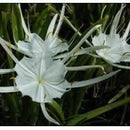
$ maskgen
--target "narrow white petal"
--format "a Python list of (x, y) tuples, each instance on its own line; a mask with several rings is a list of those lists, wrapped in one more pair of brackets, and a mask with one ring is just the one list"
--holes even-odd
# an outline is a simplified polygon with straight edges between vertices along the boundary
[(6, 41), (4, 39), (0, 38), (0, 43), (1, 45), (9, 55), (14, 61), (16, 63), (20, 62), (17, 60), (17, 59), (6, 45)]
[(124, 3), (123, 5), (122, 3), (121, 8), (117, 13), (113, 21), (110, 32), (110, 35), (113, 36), (116, 34), (118, 24), (123, 10), (125, 7)]
[(117, 64), (112, 64), (113, 66), (124, 69), (130, 69), (130, 66), (121, 65)]
[(47, 120), (55, 124), (60, 125), (57, 121), (52, 118), (48, 113), (45, 106), (45, 103), (41, 103), (40, 106), (41, 104), (41, 108), (43, 113)]
[(49, 26), (47, 31), (46, 38), (51, 37), (54, 31), (55, 26), (58, 14), (56, 14), (53, 18)]
[(89, 80), (81, 81), (77, 82), (72, 84), (72, 88), (84, 87), (90, 85), (100, 82), (111, 77), (119, 72), (120, 70), (116, 71), (115, 71), (105, 75), (95, 78)]
[[(102, 49), (106, 48), (110, 48), (107, 46), (103, 46), (105, 45), (101, 46), (97, 46), (93, 47), (83, 48), (79, 50), (75, 53), (72, 55), (71, 54), (72, 57), (75, 56), (86, 54), (90, 52), (91, 52)], [(54, 57), (53, 59), (57, 59), (64, 58), (68, 55), (70, 54), (68, 52), (66, 53), (55, 56)]]
[(16, 71), (13, 69), (0, 69), (0, 74), (4, 74), (14, 72)]
[(8, 46), (8, 47), (13, 49), (19, 52), (25, 54), (20, 50), (14, 45), (6, 41), (3, 42)]
[(64, 64), (68, 59), (69, 59), (72, 54), (74, 54), (85, 41), (96, 29), (97, 31), (97, 28), (101, 27), (101, 25), (97, 25), (95, 26), (90, 30), (89, 30), (87, 34), (86, 32), (86, 34), (79, 42), (71, 51), (68, 56), (63, 59)]
[(126, 39), (129, 33), (130, 29), (130, 21), (129, 23), (123, 36), (123, 39)]
[(18, 6), (20, 11), (22, 22), (23, 28), (25, 32), (29, 37), (30, 33), (25, 23), (24, 18), (22, 13), (21, 6), (19, 3)]
[(20, 65), (20, 67), (21, 67), (32, 75), (36, 76), (28, 69), (27, 70), (27, 66), (26, 68), (23, 64), (20, 64), (22, 63), (18, 61), (18, 60), (10, 50), (6, 45), (5, 43), (6, 41), (4, 39), (0, 38), (0, 43), (5, 50), (14, 61), (16, 64)]
[(54, 34), (54, 36), (57, 36), (61, 27), (61, 26), (63, 22), (64, 15), (65, 11), (65, 4), (63, 4), (60, 17), (56, 30)]
[(104, 12), (107, 6), (108, 5), (105, 5), (102, 10), (100, 19), (104, 18), (103, 17)]
[(97, 25), (94, 27), (86, 33), (86, 34), (79, 42), (72, 50), (71, 53), (72, 55), (84, 42), (92, 33), (100, 27), (101, 27), (101, 25)]
[(8, 87), (4, 86), (6, 87), (0, 87), (0, 93), (8, 93), (15, 92), (19, 92), (19, 90), (15, 87), (17, 86), (12, 86)]
[[(80, 36), (83, 34), (81, 33), (80, 33), (78, 29), (77, 30), (71, 22), (70, 22), (68, 18), (64, 16), (65, 21), (69, 24), (72, 29)], [(90, 46), (92, 46), (90, 42), (86, 39), (85, 42)]]
[(103, 70), (104, 72), (104, 70), (103, 66), (99, 65), (89, 65), (87, 66), (79, 66), (69, 67), (65, 67), (67, 71), (79, 71), (93, 68), (99, 68)]

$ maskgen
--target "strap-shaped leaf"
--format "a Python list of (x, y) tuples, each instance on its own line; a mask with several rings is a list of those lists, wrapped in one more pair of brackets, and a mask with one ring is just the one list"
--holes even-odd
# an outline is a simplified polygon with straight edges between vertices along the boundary
[(129, 88), (130, 90), (130, 86), (129, 85), (127, 86), (122, 89), (111, 99), (110, 99), (108, 103), (112, 103), (119, 99), (122, 95), (128, 91)]
[(82, 122), (93, 118), (104, 113), (113, 109), (119, 107), (128, 103), (130, 103), (130, 97), (127, 98), (108, 105), (98, 108), (84, 114), (77, 115), (73, 117), (72, 116), (69, 120), (68, 118), (68, 122), (67, 125), (77, 125), (77, 124)]
[(17, 40), (23, 40), (24, 39), (24, 35), (23, 30), (21, 17), (19, 9), (17, 5), (15, 4), (13, 5), (12, 6), (12, 24), (13, 36), (16, 43), (19, 41)]

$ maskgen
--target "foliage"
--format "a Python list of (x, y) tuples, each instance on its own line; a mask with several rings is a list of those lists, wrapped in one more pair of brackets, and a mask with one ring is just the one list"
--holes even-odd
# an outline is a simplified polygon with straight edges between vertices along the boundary
[[(130, 125), (130, 119), (128, 115), (130, 114), (130, 106), (126, 104), (130, 102), (129, 82), (130, 80), (130, 71), (122, 69), (122, 71), (117, 75), (100, 83), (82, 88), (73, 89), (65, 94), (63, 96), (61, 99), (57, 99), (51, 103), (47, 105), (49, 113), (63, 125)], [(70, 41), (67, 43), (71, 44), (72, 37), (73, 35), (74, 41), (72, 47), (76, 45), (79, 40), (79, 38), (83, 37), (86, 32), (95, 25), (99, 24), (103, 24), (104, 29), (111, 21), (111, 20), (119, 9), (121, 4), (89, 4), (68, 4), (66, 11), (66, 16), (71, 22), (83, 35), (77, 38), (77, 35), (65, 20), (59, 35), (62, 39)], [(44, 117), (38, 104), (34, 102), (28, 97), (24, 97), (19, 93), (14, 94), (0, 94), (0, 125), (55, 125), (49, 123)], [(28, 23), (30, 27), (31, 32), (34, 32), (41, 36), (44, 40), (46, 33), (47, 29), (50, 22), (55, 13), (58, 13), (61, 8), (62, 4), (21, 4), (25, 19)], [(0, 4), (0, 36), (14, 45), (16, 41), (24, 39), (24, 34), (20, 17), (20, 13), (17, 4)], [(79, 56), (73, 58), (71, 65), (91, 65), (100, 64), (104, 66), (106, 72), (110, 72), (117, 69), (100, 59), (97, 59), (91, 56), (87, 55)], [(75, 81), (79, 81), (82, 79), (89, 79), (94, 77), (103, 75), (103, 72), (99, 69), (90, 69), (90, 70), (74, 72), (70, 72), (66, 77), (70, 82)], [(13, 67), (14, 63), (0, 46), (0, 68), (4, 68)], [(8, 74), (6, 75), (0, 75), (0, 85), (6, 85), (13, 84), (13, 78), (14, 74)], [(130, 17), (129, 13), (129, 9), (130, 5), (128, 3), (122, 16), (121, 22), (120, 24), (125, 27), (129, 21)], [(100, 19), (101, 14), (103, 9), (105, 5), (107, 5), (102, 19)], [(21, 54), (17, 54), (17, 58), (21, 58)], [(84, 44), (84, 47), (87, 47), (87, 44)], [(123, 29), (121, 31), (123, 34)]]

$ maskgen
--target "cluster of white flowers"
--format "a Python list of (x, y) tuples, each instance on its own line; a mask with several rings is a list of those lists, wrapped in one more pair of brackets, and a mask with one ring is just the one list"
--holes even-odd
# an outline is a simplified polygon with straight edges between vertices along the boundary
[[(86, 53), (85, 49), (78, 52), (77, 51), (80, 47), (86, 40), (96, 29), (100, 27), (100, 25), (98, 25), (91, 29), (79, 42), (71, 51), (63, 54), (59, 55), (59, 57), (54, 55), (61, 53), (62, 52), (68, 51), (69, 47), (67, 43), (66, 42), (62, 42), (58, 36), (63, 20), (64, 16), (65, 9), (65, 5), (63, 3), (63, 5), (60, 16), (57, 26), (56, 25), (58, 14), (55, 15), (52, 20), (48, 28), (48, 29), (45, 40), (42, 40), (38, 35), (34, 33), (30, 33), (25, 23), (20, 6), (19, 4), (19, 7), (21, 15), (22, 23), (26, 36), (26, 41), (18, 41), (17, 46), (17, 47), (0, 38), (0, 43), (1, 45), (10, 56), (16, 64), (14, 68), (12, 69), (0, 69), (0, 74), (5, 74), (7, 73), (16, 72), (17, 74), (15, 81), (16, 86), (0, 87), (0, 92), (2, 93), (17, 92), (21, 91), (22, 95), (26, 95), (31, 97), (33, 101), (40, 103), (43, 113), (47, 119), (51, 122), (59, 125), (59, 122), (58, 122), (51, 117), (48, 113), (45, 106), (45, 103), (50, 102), (55, 98), (61, 98), (61, 96), (72, 88), (82, 87), (96, 83), (97, 83), (106, 79), (116, 74), (119, 71), (112, 72), (108, 74), (95, 78), (88, 80), (87, 80), (76, 82), (72, 84), (68, 82), (65, 78), (65, 76), (68, 71), (72, 71), (83, 70), (91, 68), (99, 68), (103, 69), (104, 68), (100, 65), (84, 66), (68, 67), (64, 64), (71, 56), (76, 55), (84, 54)], [(93, 41), (94, 45), (100, 44), (98, 45), (106, 44), (107, 46), (108, 41), (112, 41), (108, 37), (107, 39), (105, 34), (100, 34), (100, 36), (96, 37), (94, 37)], [(10, 50), (8, 46), (9, 46), (18, 51), (24, 54), (26, 55), (19, 61)], [(114, 40), (113, 39), (111, 45), (116, 47), (115, 42), (119, 41), (119, 45), (121, 41), (121, 43), (126, 44), (118, 37), (117, 41)], [(102, 56), (101, 53), (103, 52), (103, 55), (104, 53), (104, 49), (102, 49), (101, 52), (97, 51), (98, 54)], [(126, 38), (128, 31), (124, 34), (123, 39), (127, 39)], [(95, 51), (97, 49), (99, 48), (95, 47)], [(128, 30), (130, 25), (129, 25), (127, 30)], [(114, 36), (114, 38), (116, 37), (118, 36)], [(94, 48), (93, 46), (92, 51)], [(114, 57), (117, 58), (117, 56)], [(102, 39), (100, 40), (97, 39)]]
[(121, 6), (121, 8), (117, 13), (111, 25), (110, 34), (107, 34), (100, 29), (99, 35), (92, 38), (92, 42), (94, 46), (104, 45), (108, 47), (106, 48), (95, 51), (97, 52), (97, 54), (110, 63), (115, 66), (122, 68), (130, 69), (130, 67), (119, 65), (114, 63), (126, 62), (130, 62), (130, 46), (128, 43), (127, 45), (127, 40), (130, 29), (130, 22), (129, 22), (127, 27), (123, 36), (119, 36), (121, 35), (118, 33), (117, 33), (119, 21), (123, 10), (125, 6), (123, 3)]

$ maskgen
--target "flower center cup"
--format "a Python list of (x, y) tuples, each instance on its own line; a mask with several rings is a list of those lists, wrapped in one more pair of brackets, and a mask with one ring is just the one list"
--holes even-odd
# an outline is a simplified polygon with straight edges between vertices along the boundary
[(44, 83), (44, 79), (40, 77), (37, 78), (38, 84), (43, 84)]

